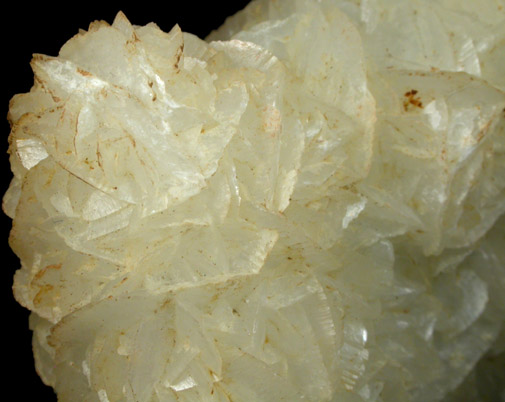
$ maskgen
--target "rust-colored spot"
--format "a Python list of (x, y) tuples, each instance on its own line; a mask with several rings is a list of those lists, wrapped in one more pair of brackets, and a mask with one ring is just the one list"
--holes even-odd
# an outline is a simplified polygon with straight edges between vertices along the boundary
[(184, 48), (184, 44), (181, 44), (177, 51), (176, 57), (176, 61), (174, 64), (175, 69), (178, 70), (179, 70), (179, 63), (181, 58), (183, 54)]
[(53, 289), (53, 286), (48, 284), (46, 284), (41, 287), (39, 291), (33, 299), (34, 305), (38, 305), (42, 302), (42, 298)]
[(62, 265), (61, 262), (60, 264), (56, 264), (48, 265), (41, 270), (35, 275), (35, 279), (39, 279), (49, 270), (57, 270), (61, 269)]
[(89, 72), (80, 68), (77, 68), (77, 72), (83, 76), (91, 76), (93, 75)]
[(97, 157), (97, 161), (100, 168), (103, 169), (102, 160), (102, 156), (100, 151), (98, 150), (99, 144), (97, 144), (97, 149), (96, 153)]
[(404, 96), (406, 98), (403, 103), (404, 109), (406, 111), (407, 111), (412, 107), (423, 108), (423, 105), (421, 101), (419, 96), (415, 96), (419, 93), (416, 89), (411, 89), (411, 90), (405, 93)]

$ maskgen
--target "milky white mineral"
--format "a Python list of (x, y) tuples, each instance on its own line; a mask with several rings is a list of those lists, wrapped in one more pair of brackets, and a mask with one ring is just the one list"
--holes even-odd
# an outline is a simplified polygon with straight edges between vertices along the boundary
[(10, 157), (14, 178), (4, 198), (4, 210), (13, 220), (10, 244), (22, 262), (14, 278), (14, 297), (30, 311), (36, 369), (45, 383), (55, 388), (60, 402), (254, 401), (493, 401), (505, 398), (505, 0), (414, 0), (255, 0), (211, 35), (206, 42), (175, 27), (166, 34), (155, 25), (133, 26), (121, 12), (111, 25), (96, 21), (67, 42), (56, 57), (35, 55), (32, 64), (36, 82), (29, 93), (14, 96), (10, 106)]

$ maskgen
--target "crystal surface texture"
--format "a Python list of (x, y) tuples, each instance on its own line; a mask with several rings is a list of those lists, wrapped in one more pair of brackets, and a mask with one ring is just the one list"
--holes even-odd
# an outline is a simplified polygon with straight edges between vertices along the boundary
[(229, 401), (333, 401), (337, 402), (505, 400), (505, 2), (501, 0), (462, 1), (458, 0), (258, 0), (228, 20), (204, 41), (175, 27), (165, 34), (154, 23), (136, 27), (120, 12), (112, 24), (95, 22), (68, 41), (56, 57), (35, 55), (31, 63), (35, 78), (31, 92), (14, 96), (10, 105), (10, 160), (14, 177), (3, 201), (3, 209), (14, 221), (9, 243), (22, 262), (14, 278), (14, 297), (30, 311), (36, 369), (44, 382), (54, 388), (60, 401), (114, 402)]

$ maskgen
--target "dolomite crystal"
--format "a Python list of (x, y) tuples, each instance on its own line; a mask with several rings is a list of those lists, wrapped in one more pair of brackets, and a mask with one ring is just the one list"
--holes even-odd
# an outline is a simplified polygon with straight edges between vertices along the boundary
[(204, 41), (175, 27), (166, 34), (154, 24), (133, 27), (121, 12), (111, 25), (96, 21), (65, 44), (57, 57), (33, 56), (35, 83), (30, 93), (14, 96), (8, 113), (12, 128), (9, 151), (14, 178), (4, 198), (4, 210), (13, 220), (10, 244), (22, 262), (14, 278), (14, 297), (30, 311), (36, 369), (45, 383), (54, 387), (60, 401), (245, 401), (418, 401), (505, 400), (505, 218), (505, 123), (505, 1), (415, 0), (255, 0)]

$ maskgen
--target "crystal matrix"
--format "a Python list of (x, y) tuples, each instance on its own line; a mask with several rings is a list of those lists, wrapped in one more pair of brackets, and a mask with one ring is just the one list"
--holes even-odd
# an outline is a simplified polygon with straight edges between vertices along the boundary
[(505, 100), (505, 1), (494, 0), (478, 2), (373, 0), (256, 0), (203, 41), (175, 27), (166, 34), (154, 24), (133, 27), (121, 12), (111, 26), (97, 21), (67, 42), (56, 57), (37, 55), (31, 61), (36, 80), (31, 92), (13, 97), (9, 114), (12, 127), (9, 150), (14, 178), (4, 200), (4, 211), (14, 219), (10, 243), (23, 265), (13, 280), (16, 299), (30, 310), (36, 368), (44, 382), (54, 387), (60, 401), (423, 401), (496, 400), (505, 397), (505, 237)]

